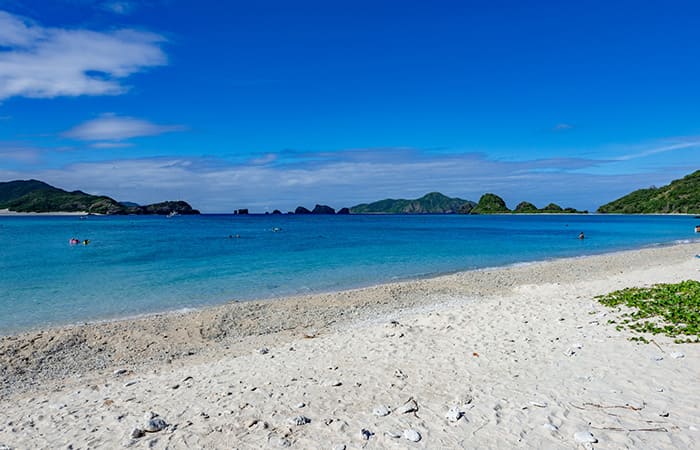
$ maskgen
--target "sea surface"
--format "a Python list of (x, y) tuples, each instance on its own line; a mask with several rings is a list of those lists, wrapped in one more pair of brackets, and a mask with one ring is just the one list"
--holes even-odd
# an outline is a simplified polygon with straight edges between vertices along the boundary
[[(700, 220), (687, 216), (546, 215), (520, 216), (405, 215), (305, 216), (296, 215), (204, 215), (167, 218), (161, 216), (75, 217), (0, 216), (0, 335), (36, 328), (134, 316), (218, 304), (229, 301), (280, 297), (293, 294), (329, 291), (444, 273), (667, 244), (698, 238), (693, 229)], [(90, 240), (89, 245), (69, 245), (71, 237)], [(587, 239), (577, 239), (582, 230)]]

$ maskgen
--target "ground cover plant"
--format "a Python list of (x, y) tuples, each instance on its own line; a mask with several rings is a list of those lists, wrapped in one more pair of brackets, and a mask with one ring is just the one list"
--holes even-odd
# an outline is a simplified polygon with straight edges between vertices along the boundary
[[(638, 333), (662, 334), (671, 337), (678, 343), (689, 342), (696, 343), (700, 342), (700, 281), (687, 280), (673, 284), (657, 284), (647, 288), (627, 288), (596, 297), (599, 302), (608, 307), (618, 307), (622, 313), (619, 321), (611, 320), (608, 323), (617, 323), (617, 330), (627, 328)], [(634, 336), (632, 340), (643, 342), (650, 342), (643, 336)]]

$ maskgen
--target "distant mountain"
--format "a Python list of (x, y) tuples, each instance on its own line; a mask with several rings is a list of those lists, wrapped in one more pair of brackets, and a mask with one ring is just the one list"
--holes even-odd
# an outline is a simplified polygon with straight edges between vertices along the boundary
[(653, 187), (645, 189), (640, 189), (602, 206), (597, 209), (599, 213), (644, 214), (671, 214), (675, 213), (700, 214), (700, 169), (680, 179), (672, 181), (670, 184), (659, 188)]
[(479, 202), (468, 214), (506, 214), (510, 213), (515, 214), (586, 214), (588, 211), (579, 211), (573, 208), (563, 208), (555, 203), (551, 203), (540, 209), (530, 202), (524, 201), (519, 203), (514, 210), (510, 210), (503, 199), (497, 195), (490, 193), (486, 193), (480, 198)]
[(470, 214), (491, 214), (508, 213), (512, 212), (507, 207), (505, 201), (500, 197), (491, 193), (487, 193), (482, 195), (478, 203), (470, 212)]
[(415, 200), (397, 199), (386, 199), (366, 204), (360, 204), (350, 208), (350, 212), (354, 214), (370, 214), (374, 213), (381, 214), (442, 213), (458, 213), (463, 206), (467, 205), (474, 206), (474, 202), (458, 198), (450, 198), (438, 192), (433, 192)]
[(513, 211), (515, 213), (528, 213), (530, 214), (539, 212), (538, 208), (533, 204), (529, 202), (525, 201), (519, 203)]
[(78, 191), (69, 192), (37, 180), (18, 180), (7, 182), (0, 182), (0, 209), (7, 209), (17, 212), (85, 212), (96, 214), (166, 214), (173, 212), (181, 214), (199, 214), (197, 210), (192, 209), (190, 205), (185, 202), (165, 202), (152, 205), (140, 206), (128, 206), (106, 196), (97, 196)]

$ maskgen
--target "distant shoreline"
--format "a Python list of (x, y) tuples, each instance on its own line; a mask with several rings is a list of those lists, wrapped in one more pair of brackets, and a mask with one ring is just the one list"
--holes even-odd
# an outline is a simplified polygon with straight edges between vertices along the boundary
[(85, 211), (71, 212), (21, 212), (11, 211), (8, 209), (0, 209), (0, 216), (83, 216), (91, 214)]

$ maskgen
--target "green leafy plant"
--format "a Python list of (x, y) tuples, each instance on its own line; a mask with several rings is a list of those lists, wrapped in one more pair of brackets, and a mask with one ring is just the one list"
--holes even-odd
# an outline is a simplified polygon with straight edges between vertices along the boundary
[[(620, 307), (624, 306), (630, 308), (622, 313), (622, 324), (615, 327), (619, 330), (626, 328), (638, 333), (662, 334), (674, 338), (676, 343), (689, 342), (696, 343), (700, 342), (700, 281), (689, 280), (674, 284), (658, 284), (648, 288), (629, 288), (612, 292), (595, 298), (602, 304), (609, 307)], [(631, 340), (648, 343), (647, 339), (643, 337), (635, 337)]]

